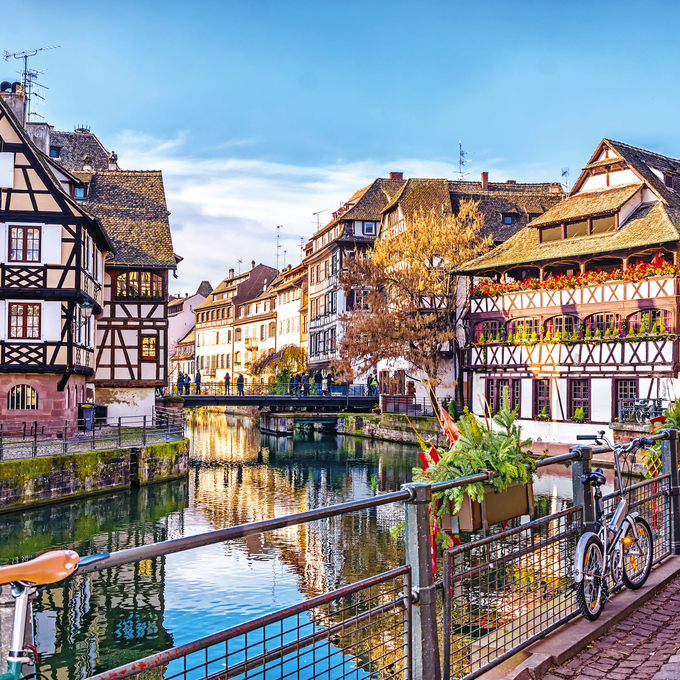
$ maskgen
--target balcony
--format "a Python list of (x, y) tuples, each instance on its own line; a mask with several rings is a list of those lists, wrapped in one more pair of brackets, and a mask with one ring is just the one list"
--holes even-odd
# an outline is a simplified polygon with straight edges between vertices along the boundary
[(639, 281), (611, 281), (575, 288), (566, 288), (554, 290), (544, 289), (507, 292), (496, 296), (472, 297), (470, 305), (470, 314), (502, 314), (506, 316), (526, 316), (541, 311), (580, 307), (584, 305), (598, 305), (602, 307), (610, 307), (628, 301), (669, 298), (676, 295), (676, 278), (672, 276), (663, 276), (643, 279)]
[(258, 339), (256, 338), (246, 338), (245, 341), (245, 347), (250, 350), (257, 350), (259, 345)]

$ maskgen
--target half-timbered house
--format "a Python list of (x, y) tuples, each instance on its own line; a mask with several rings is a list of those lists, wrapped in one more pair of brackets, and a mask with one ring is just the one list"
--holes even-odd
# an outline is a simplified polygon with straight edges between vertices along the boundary
[(71, 421), (77, 417), (79, 403), (92, 398), (91, 384), (95, 370), (95, 315), (102, 312), (103, 256), (113, 251), (113, 246), (101, 224), (73, 195), (79, 180), (51, 163), (50, 159), (31, 139), (14, 114), (23, 106), (23, 96), (2, 94), (0, 105), (0, 418), (6, 421)]
[(573, 442), (578, 431), (594, 429), (583, 422), (606, 426), (619, 416), (622, 403), (640, 397), (676, 399), (678, 393), (679, 349), (677, 336), (678, 296), (678, 244), (680, 240), (680, 161), (608, 139), (601, 141), (566, 199), (537, 218), (497, 248), (460, 269), (476, 279), (471, 306), (467, 394), (471, 409), (481, 414), (487, 404), (496, 410), (506, 388), (529, 434), (546, 441)]

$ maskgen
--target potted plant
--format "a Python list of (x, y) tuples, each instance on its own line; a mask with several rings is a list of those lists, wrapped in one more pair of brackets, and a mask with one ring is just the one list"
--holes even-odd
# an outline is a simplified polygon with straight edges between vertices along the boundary
[(177, 395), (167, 395), (162, 398), (164, 407), (169, 408), (183, 408), (184, 400), (183, 396)]
[(587, 422), (587, 418), (584, 409), (581, 407), (575, 409), (573, 416), (571, 418), (572, 421), (578, 423), (583, 423)]
[(541, 411), (540, 413), (535, 415), (534, 418), (535, 421), (548, 422), (550, 421), (550, 415), (546, 406), (544, 406)]
[(533, 441), (522, 438), (520, 426), (516, 423), (517, 412), (510, 408), (508, 394), (505, 388), (500, 411), (493, 418), (488, 413), (482, 421), (466, 409), (457, 425), (449, 418), (445, 427), (450, 449), (429, 447), (421, 440), (426, 450), (420, 454), (424, 469), (414, 469), (414, 481), (432, 484), (489, 471), (490, 483), (475, 482), (433, 494), (431, 512), (439, 528), (445, 532), (453, 530), (457, 523), (459, 531), (476, 531), (489, 525), (533, 512), (532, 473), (536, 466), (528, 450)]

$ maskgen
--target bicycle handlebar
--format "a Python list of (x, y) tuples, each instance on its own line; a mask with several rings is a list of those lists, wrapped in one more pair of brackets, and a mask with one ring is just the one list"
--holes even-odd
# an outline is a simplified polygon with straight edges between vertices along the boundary
[(94, 554), (86, 556), (80, 557), (78, 565), (78, 569), (93, 563), (107, 559), (110, 555), (109, 551), (104, 550)]

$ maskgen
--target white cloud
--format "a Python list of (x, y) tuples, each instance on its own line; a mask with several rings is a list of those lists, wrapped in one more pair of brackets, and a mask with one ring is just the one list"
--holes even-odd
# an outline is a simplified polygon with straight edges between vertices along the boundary
[[(390, 170), (404, 171), (404, 177), (457, 177), (451, 163), (411, 159), (382, 162), (368, 160), (323, 167), (310, 167), (229, 157), (230, 148), (249, 145), (250, 140), (233, 140), (220, 148), (226, 154), (211, 158), (196, 158), (188, 150), (188, 135), (180, 132), (172, 139), (157, 139), (126, 130), (116, 141), (121, 167), (128, 169), (161, 169), (163, 173), (175, 251), (184, 258), (178, 269), (179, 280), (171, 280), (170, 293), (192, 293), (204, 278), (214, 286), (227, 275), (229, 268), (239, 269), (238, 259), (242, 260), (241, 271), (247, 270), (252, 260), (276, 266), (276, 225), (282, 225), (279, 265), (283, 266), (284, 250), (287, 263), (297, 264), (300, 260), (301, 237), (305, 242), (316, 229), (315, 211), (326, 210), (319, 216), (322, 225), (329, 220), (332, 212), (358, 189), (368, 184), (376, 177), (388, 177)], [(499, 181), (503, 175), (504, 159), (494, 159), (488, 163), (491, 181)], [(536, 178), (538, 168), (531, 167), (532, 181), (542, 181)], [(471, 168), (470, 179), (479, 177), (476, 168)], [(510, 176), (521, 181), (523, 172)]]

